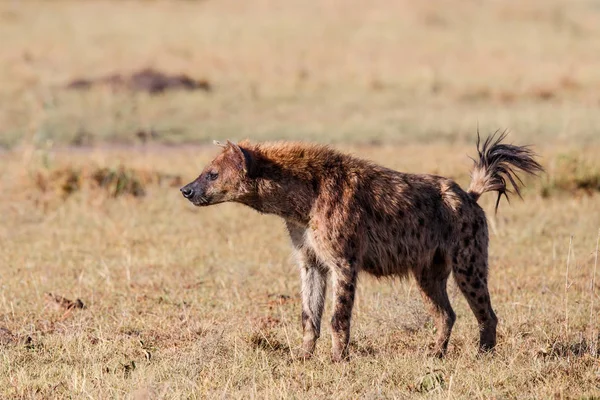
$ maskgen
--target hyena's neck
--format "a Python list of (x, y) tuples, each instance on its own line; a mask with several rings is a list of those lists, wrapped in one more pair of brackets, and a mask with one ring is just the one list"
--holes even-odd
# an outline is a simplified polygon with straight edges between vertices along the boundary
[(240, 202), (262, 213), (278, 215), (288, 221), (303, 225), (308, 225), (311, 210), (313, 206), (316, 196), (316, 192), (311, 184), (300, 179), (280, 174), (274, 176), (270, 176), (266, 175), (256, 180), (256, 189), (253, 194), (240, 200)]

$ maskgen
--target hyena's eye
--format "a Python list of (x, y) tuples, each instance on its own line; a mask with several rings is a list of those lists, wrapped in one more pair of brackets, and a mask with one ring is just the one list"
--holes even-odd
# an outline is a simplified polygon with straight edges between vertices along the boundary
[(211, 181), (213, 181), (217, 179), (218, 175), (218, 173), (216, 172), (209, 172), (207, 175), (207, 179)]

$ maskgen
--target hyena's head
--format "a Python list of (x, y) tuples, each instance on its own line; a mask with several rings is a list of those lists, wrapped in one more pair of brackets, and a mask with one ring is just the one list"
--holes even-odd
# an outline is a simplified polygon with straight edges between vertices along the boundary
[(197, 206), (205, 206), (232, 201), (237, 201), (250, 194), (253, 186), (248, 174), (251, 158), (249, 152), (238, 145), (228, 141), (226, 145), (222, 145), (217, 142), (214, 143), (224, 148), (223, 151), (207, 166), (204, 169), (197, 179), (181, 188), (180, 190), (184, 197)]

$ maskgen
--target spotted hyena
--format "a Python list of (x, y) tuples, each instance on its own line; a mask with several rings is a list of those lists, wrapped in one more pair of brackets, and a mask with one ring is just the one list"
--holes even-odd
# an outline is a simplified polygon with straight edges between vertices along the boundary
[(508, 182), (517, 194), (522, 183), (516, 172), (534, 174), (542, 170), (530, 148), (501, 143), (506, 135), (491, 135), (480, 147), (479, 135), (477, 142), (478, 155), (471, 174), (472, 180), (467, 192), (450, 179), (434, 175), (401, 173), (320, 145), (284, 142), (273, 143), (227, 142), (223, 150), (203, 171), (198, 178), (181, 189), (182, 194), (196, 206), (206, 206), (226, 202), (242, 203), (262, 213), (276, 214), (284, 219), (294, 247), (302, 281), (302, 318), (303, 334), (302, 355), (308, 358), (313, 352), (320, 333), (327, 283), (331, 277), (333, 288), (333, 314), (331, 322), (334, 361), (342, 360), (348, 355), (350, 324), (359, 270), (380, 277), (413, 275), (437, 328), (437, 338), (434, 351), (438, 357), (445, 354), (456, 317), (449, 300), (446, 288), (451, 271), (479, 323), (481, 351), (492, 350), (496, 343), (497, 318), (492, 308), (488, 288), (488, 230), (485, 213), (476, 201), (487, 191), (498, 191), (498, 199), (510, 192)]

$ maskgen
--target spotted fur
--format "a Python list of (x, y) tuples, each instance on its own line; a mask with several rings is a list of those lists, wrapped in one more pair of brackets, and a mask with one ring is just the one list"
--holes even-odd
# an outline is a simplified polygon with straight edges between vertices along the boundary
[(360, 270), (379, 277), (412, 275), (416, 278), (423, 300), (434, 318), (437, 329), (437, 339), (434, 350), (437, 357), (445, 354), (456, 317), (447, 294), (446, 285), (451, 272), (477, 319), (480, 331), (480, 351), (491, 350), (495, 347), (497, 318), (492, 308), (488, 288), (488, 229), (485, 213), (476, 201), (486, 191), (507, 192), (506, 181), (511, 182), (518, 194), (520, 181), (515, 172), (535, 173), (542, 170), (529, 148), (500, 143), (505, 137), (492, 135), (484, 143), (475, 162), (470, 189), (466, 192), (450, 179), (434, 175), (401, 173), (320, 145), (286, 142), (271, 143), (227, 142), (222, 152), (208, 165), (197, 179), (181, 189), (184, 196), (200, 207), (225, 202), (235, 202), (247, 205), (260, 212), (279, 215), (284, 219), (293, 245), (302, 280), (302, 296), (303, 356), (311, 356), (320, 333), (327, 283), (331, 278), (333, 289), (333, 314), (331, 322), (333, 345), (332, 360), (339, 361), (347, 357), (352, 313), (358, 276)]

